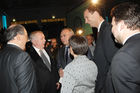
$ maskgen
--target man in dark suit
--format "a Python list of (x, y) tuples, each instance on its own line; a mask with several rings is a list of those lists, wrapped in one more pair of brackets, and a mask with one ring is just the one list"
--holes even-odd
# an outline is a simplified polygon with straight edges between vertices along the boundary
[(123, 46), (115, 55), (112, 60), (112, 63), (108, 75), (106, 83), (106, 93), (140, 93), (140, 8), (138, 4), (134, 4), (131, 2), (125, 2), (114, 7), (111, 12), (112, 18), (112, 32), (117, 42), (123, 45)]
[[(64, 75), (63, 70), (67, 64), (71, 62), (73, 58), (70, 54), (69, 49), (69, 41), (68, 41), (71, 36), (75, 34), (74, 33), (72, 29), (70, 28), (66, 28), (62, 29), (60, 37), (61, 41), (62, 42), (64, 46), (62, 46), (62, 47), (58, 49), (57, 59), (57, 63), (59, 75), (61, 77), (63, 77), (63, 73)], [(66, 60), (66, 55), (68, 55), (67, 58)]]
[(8, 42), (5, 48), (0, 51), (0, 93), (36, 93), (36, 85), (35, 74), (32, 62), (32, 60), (28, 54), (29, 53), (24, 52), (26, 41), (27, 43), (28, 37), (27, 32), (23, 26), (21, 25), (11, 25), (5, 32), (6, 38)]
[(28, 48), (28, 53), (30, 54), (32, 59), (34, 60), (34, 64), (37, 80), (37, 85), (38, 93), (55, 93), (57, 92), (56, 88), (57, 76), (56, 65), (54, 61), (52, 59), (49, 51), (45, 49), (44, 50), (45, 41), (46, 43), (45, 37), (42, 31), (35, 31), (30, 34), (30, 39), (32, 43), (32, 45), (29, 50)]
[[(59, 76), (62, 77), (63, 77), (63, 73), (64, 75), (63, 70), (67, 64), (68, 64), (73, 60), (73, 56), (70, 54), (69, 47), (69, 39), (73, 34), (74, 36), (74, 33), (72, 29), (70, 28), (66, 28), (62, 29), (60, 36), (61, 40), (61, 42), (62, 42), (64, 46), (63, 46), (59, 49), (58, 50), (57, 58), (58, 68)], [(90, 51), (88, 50), (87, 54), (86, 54), (89, 59), (92, 60), (93, 60), (92, 57), (92, 55)]]
[(111, 63), (112, 58), (118, 49), (115, 45), (115, 42), (113, 40), (111, 30), (111, 26), (108, 22), (103, 19), (101, 11), (99, 7), (97, 6), (92, 5), (88, 7), (84, 12), (85, 23), (91, 24), (90, 25), (91, 27), (95, 27), (98, 28), (98, 35), (96, 45), (94, 52), (94, 60), (98, 68), (98, 73), (96, 85), (95, 89), (95, 93), (104, 93), (103, 89), (104, 87), (107, 74), (109, 67)]

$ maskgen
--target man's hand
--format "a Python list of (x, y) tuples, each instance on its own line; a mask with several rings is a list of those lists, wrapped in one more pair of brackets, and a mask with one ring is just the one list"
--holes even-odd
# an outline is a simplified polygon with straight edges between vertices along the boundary
[(63, 69), (61, 67), (59, 70), (59, 76), (62, 77), (63, 77), (64, 73)]
[(61, 86), (62, 85), (58, 82), (56, 83), (57, 89), (58, 90), (59, 90)]

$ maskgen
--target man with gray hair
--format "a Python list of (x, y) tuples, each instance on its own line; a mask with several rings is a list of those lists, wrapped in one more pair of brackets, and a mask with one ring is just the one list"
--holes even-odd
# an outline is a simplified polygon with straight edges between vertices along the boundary
[(26, 29), (21, 25), (12, 25), (5, 31), (6, 39), (8, 42), (5, 48), (0, 51), (0, 93), (36, 93), (36, 82), (34, 68), (32, 64), (33, 63), (32, 60), (28, 54), (24, 51), (25, 49), (25, 45), (28, 39), (28, 37)]
[(37, 82), (37, 89), (38, 93), (56, 93), (57, 91), (56, 87), (57, 77), (56, 79), (57, 75), (56, 65), (53, 59), (52, 59), (50, 51), (44, 47), (45, 45), (45, 41), (46, 43), (45, 37), (42, 31), (38, 30), (40, 31), (34, 31), (30, 34), (30, 38), (32, 45), (28, 50), (27, 52), (29, 53), (31, 57), (34, 61), (34, 65), (36, 74)]

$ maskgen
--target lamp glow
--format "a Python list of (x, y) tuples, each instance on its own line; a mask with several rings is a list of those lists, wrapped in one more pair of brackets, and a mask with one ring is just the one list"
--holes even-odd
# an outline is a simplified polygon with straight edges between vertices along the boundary
[(80, 29), (76, 31), (77, 36), (78, 35), (82, 35), (84, 31)]
[(92, 0), (90, 1), (94, 4), (97, 4), (98, 2), (98, 0)]
[(14, 22), (17, 20), (15, 19), (11, 20)]
[(55, 19), (55, 16), (52, 16), (52, 19)]

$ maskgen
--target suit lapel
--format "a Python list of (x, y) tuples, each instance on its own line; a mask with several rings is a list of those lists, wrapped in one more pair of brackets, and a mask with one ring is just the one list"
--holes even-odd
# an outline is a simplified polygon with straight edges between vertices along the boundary
[(65, 51), (65, 45), (62, 49), (62, 53), (65, 64), (66, 64), (66, 60)]
[(42, 59), (33, 47), (32, 48), (32, 52), (34, 55), (35, 60), (34, 61), (36, 65), (40, 68), (49, 70), (44, 63)]

